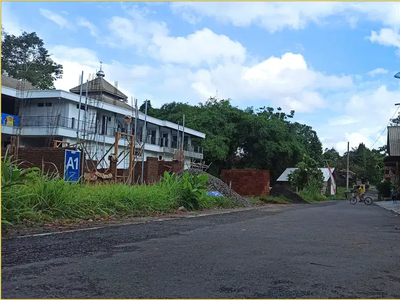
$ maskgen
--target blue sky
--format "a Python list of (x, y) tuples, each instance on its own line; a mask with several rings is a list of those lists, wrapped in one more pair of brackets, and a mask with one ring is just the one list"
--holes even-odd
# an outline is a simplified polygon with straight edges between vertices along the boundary
[(282, 106), (285, 111), (295, 109), (296, 120), (314, 126), (325, 147), (334, 147), (343, 153), (348, 140), (354, 148), (360, 142), (376, 147), (385, 143), (386, 133), (377, 139), (395, 111), (394, 103), (400, 102), (399, 82), (392, 77), (400, 68), (400, 3), (278, 2), (259, 3), (233, 2), (166, 2), (162, 3), (108, 2), (2, 2), (2, 24), (7, 32), (17, 34), (35, 31), (44, 41), (54, 60), (64, 65), (64, 79), (56, 81), (56, 87), (67, 90), (77, 84), (82, 70), (86, 79), (98, 69), (101, 60), (108, 80), (113, 84), (116, 80), (122, 92), (141, 101), (149, 98), (156, 107), (173, 100), (195, 104), (216, 95), (220, 98), (231, 98), (234, 105), (240, 107)]

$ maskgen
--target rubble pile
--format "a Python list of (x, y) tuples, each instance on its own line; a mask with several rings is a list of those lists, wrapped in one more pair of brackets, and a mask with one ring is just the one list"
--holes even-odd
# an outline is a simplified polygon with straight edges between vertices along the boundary
[(249, 200), (241, 196), (229, 188), (229, 186), (223, 182), (223, 181), (218, 178), (207, 173), (201, 170), (195, 169), (188, 169), (190, 170), (181, 171), (176, 173), (177, 176), (181, 176), (184, 172), (188, 172), (193, 175), (204, 174), (208, 175), (209, 177), (207, 184), (208, 190), (211, 191), (217, 191), (221, 193), (224, 197), (229, 198), (238, 204), (248, 206), (252, 206), (252, 202)]
[(295, 204), (307, 204), (309, 203), (302, 198), (302, 197), (295, 193), (294, 193), (287, 189), (282, 186), (283, 185), (275, 184), (270, 191), (270, 195), (273, 196), (279, 197), (282, 196), (286, 198)]

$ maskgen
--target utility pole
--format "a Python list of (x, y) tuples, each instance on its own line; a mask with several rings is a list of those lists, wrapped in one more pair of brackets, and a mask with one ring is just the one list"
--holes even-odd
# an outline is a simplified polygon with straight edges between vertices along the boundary
[[(142, 137), (142, 140), (144, 144), (148, 141), (146, 141), (147, 137), (147, 126), (146, 128), (147, 122), (147, 113), (148, 101), (146, 98), (145, 107), (145, 111), (144, 128), (144, 142)], [(145, 151), (142, 152), (142, 162), (141, 177), (142, 185), (144, 182), (144, 177), (143, 179), (144, 173), (144, 155)], [(143, 146), (143, 150), (144, 150), (145, 146)]]
[(78, 114), (77, 131), (76, 130), (77, 137), (78, 142), (79, 140), (80, 120), (81, 104), (82, 93), (83, 83), (83, 76), (84, 72), (82, 71), (80, 83), (80, 89), (79, 106)]
[(181, 148), (182, 150), (181, 155), (182, 153), (181, 157), (182, 161), (181, 163), (182, 169), (183, 171), (185, 162), (183, 159), (184, 155), (184, 139), (185, 123), (185, 116), (183, 113), (183, 117), (182, 132), (182, 137)]
[(348, 141), (347, 148), (347, 169), (346, 184), (346, 189), (348, 193), (349, 191), (349, 143)]

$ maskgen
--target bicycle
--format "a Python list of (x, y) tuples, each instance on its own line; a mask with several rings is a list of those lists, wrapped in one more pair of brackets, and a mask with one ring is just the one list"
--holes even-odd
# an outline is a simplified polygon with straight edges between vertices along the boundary
[(372, 198), (368, 197), (363, 196), (365, 195), (360, 196), (358, 195), (353, 195), (355, 196), (351, 197), (350, 202), (353, 206), (354, 205), (360, 200), (360, 202), (364, 202), (364, 204), (369, 205), (371, 205), (373, 202)]

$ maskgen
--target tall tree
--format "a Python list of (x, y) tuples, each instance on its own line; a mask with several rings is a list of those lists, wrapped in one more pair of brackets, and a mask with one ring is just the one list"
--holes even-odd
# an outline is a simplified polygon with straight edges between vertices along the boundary
[(3, 74), (7, 74), (17, 79), (25, 79), (40, 89), (50, 89), (54, 88), (54, 81), (57, 79), (62, 78), (63, 70), (62, 65), (56, 63), (51, 59), (47, 49), (44, 46), (43, 40), (37, 36), (35, 32), (29, 33), (23, 32), (21, 36), (16, 36), (9, 34), (6, 32), (2, 32), (2, 41), (1, 50), (2, 54), (1, 61)]

